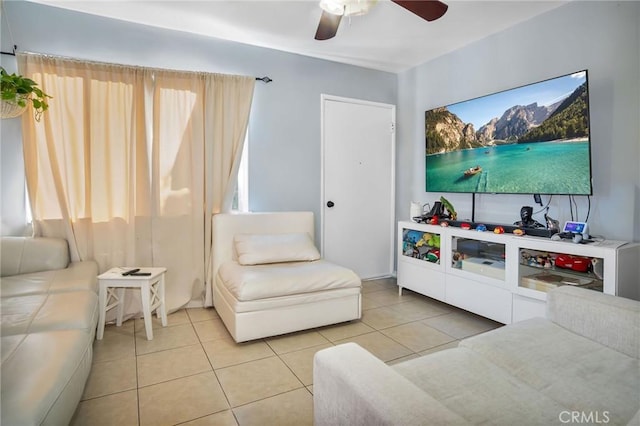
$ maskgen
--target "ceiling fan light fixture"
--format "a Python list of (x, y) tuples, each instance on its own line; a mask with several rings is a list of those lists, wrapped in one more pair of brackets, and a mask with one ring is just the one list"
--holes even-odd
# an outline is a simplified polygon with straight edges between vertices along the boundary
[(320, 0), (319, 6), (325, 11), (334, 15), (349, 16), (354, 16), (366, 14), (375, 4), (378, 0)]
[[(320, 0), (319, 5), (322, 10), (319, 24), (314, 38), (321, 41), (330, 39), (336, 36), (341, 21), (344, 15), (348, 17), (366, 14), (375, 5), (378, 0)], [(392, 0), (390, 1), (413, 13), (427, 21), (432, 21), (440, 18), (446, 13), (448, 6), (444, 3), (438, 0)]]
[(345, 10), (343, 2), (335, 0), (321, 0), (319, 4), (321, 8), (328, 13), (335, 15), (343, 15)]

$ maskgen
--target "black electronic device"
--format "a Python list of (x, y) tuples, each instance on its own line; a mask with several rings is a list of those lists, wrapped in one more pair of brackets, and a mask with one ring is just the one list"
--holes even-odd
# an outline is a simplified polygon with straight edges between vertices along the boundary
[(534, 197), (534, 201), (541, 206), (543, 206), (543, 205), (540, 194), (534, 194), (533, 197)]
[(566, 240), (570, 240), (574, 243), (578, 244), (583, 242), (587, 242), (583, 237), (583, 235), (578, 233), (568, 232), (561, 232), (555, 234), (551, 236), (551, 240), (556, 241)]
[[(483, 223), (485, 226), (487, 231), (493, 232), (496, 227), (501, 227), (505, 233), (511, 233), (517, 229), (524, 231), (525, 235), (543, 237), (550, 237), (556, 232), (543, 227), (526, 227), (514, 225), (493, 224), (489, 223)], [(478, 224), (473, 222), (458, 221), (448, 220), (444, 220), (450, 225), (448, 226), (460, 227), (464, 224), (468, 224), (470, 227), (470, 229), (476, 229)]]
[(127, 276), (132, 275), (139, 272), (140, 270), (140, 268), (136, 268), (122, 273), (123, 276)]
[(150, 276), (153, 274), (149, 272), (134, 272), (129, 274), (131, 276)]
[(425, 188), (427, 192), (454, 193), (592, 195), (588, 72), (584, 70), (462, 102), (431, 109), (425, 112)]

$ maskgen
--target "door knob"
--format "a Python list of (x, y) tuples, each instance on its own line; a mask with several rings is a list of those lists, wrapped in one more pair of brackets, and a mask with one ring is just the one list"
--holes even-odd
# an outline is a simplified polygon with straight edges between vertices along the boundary
[(330, 208), (334, 207), (335, 203), (332, 201), (328, 201), (327, 204), (326, 204), (328, 208)]

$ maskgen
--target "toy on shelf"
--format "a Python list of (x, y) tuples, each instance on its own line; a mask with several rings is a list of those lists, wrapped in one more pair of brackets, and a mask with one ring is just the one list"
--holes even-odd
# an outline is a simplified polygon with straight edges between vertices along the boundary
[(553, 268), (555, 263), (555, 259), (556, 255), (550, 253), (544, 252), (521, 250), (521, 264), (539, 268), (549, 269)]
[(452, 253), (452, 267), (456, 268), (457, 269), (462, 269), (462, 262), (465, 258), (466, 257), (464, 253), (457, 251), (456, 251)]
[(440, 259), (440, 235), (433, 233), (424, 233), (420, 231), (405, 229), (403, 233), (403, 245), (402, 249), (405, 256), (427, 261), (433, 263), (439, 263)]
[(445, 208), (448, 213), (448, 217), (452, 220), (457, 220), (457, 213), (454, 208), (452, 204), (445, 198), (441, 196), (440, 201)]
[(565, 254), (560, 254), (555, 258), (555, 263), (556, 267), (568, 269), (575, 271), (582, 272), (587, 272), (591, 265), (591, 259), (584, 257)]

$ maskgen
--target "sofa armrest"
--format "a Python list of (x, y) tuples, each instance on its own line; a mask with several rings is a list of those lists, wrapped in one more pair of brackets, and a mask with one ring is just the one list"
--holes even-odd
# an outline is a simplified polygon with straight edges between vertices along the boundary
[(628, 299), (605, 294), (595, 291), (569, 286), (561, 286), (547, 293), (547, 317), (557, 324), (575, 333), (635, 358), (639, 358), (640, 352), (640, 302)]
[(1, 259), (0, 276), (9, 276), (50, 270), (63, 269), (67, 267), (69, 263), (69, 251), (67, 241), (63, 239), (56, 238), (2, 237), (0, 247)]
[(468, 424), (465, 420), (453, 412), (381, 361), (355, 343), (348, 343), (316, 352), (314, 359), (313, 378), (314, 418), (316, 426), (329, 425), (416, 425)]

